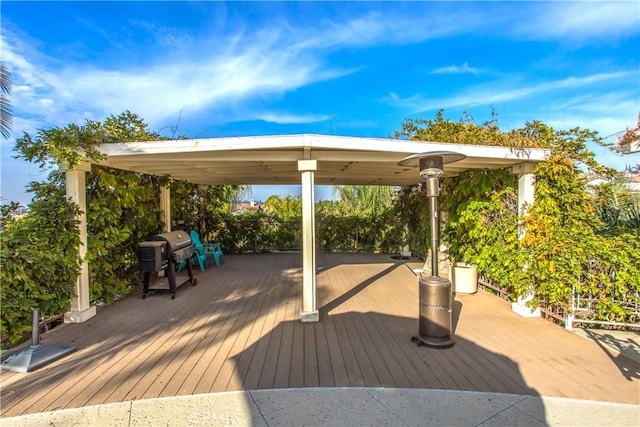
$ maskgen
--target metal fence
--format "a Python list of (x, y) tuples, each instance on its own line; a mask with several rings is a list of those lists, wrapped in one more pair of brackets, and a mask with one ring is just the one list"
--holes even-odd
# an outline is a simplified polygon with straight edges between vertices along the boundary
[(577, 292), (575, 286), (572, 286), (571, 305), (570, 310), (565, 317), (565, 328), (571, 331), (576, 323), (625, 328), (640, 328), (640, 315), (638, 301), (639, 294), (637, 289), (633, 292), (631, 297), (624, 297), (624, 299), (611, 299), (611, 303), (614, 303), (621, 307), (625, 312), (630, 314), (629, 318), (632, 322), (618, 322), (612, 319), (602, 320), (597, 318), (598, 314), (595, 307), (600, 298), (594, 298), (591, 292), (584, 294)]
[[(639, 294), (638, 290), (632, 291), (628, 294), (624, 294), (622, 299), (616, 299), (612, 297), (607, 301), (611, 304), (615, 304), (623, 309), (628, 315), (629, 322), (621, 322), (613, 320), (614, 315), (606, 315), (606, 320), (602, 318), (595, 306), (601, 302), (600, 298), (594, 297), (590, 291), (583, 293), (577, 292), (574, 284), (571, 294), (571, 300), (567, 308), (542, 302), (539, 307), (543, 316), (548, 319), (564, 326), (567, 330), (572, 330), (577, 323), (585, 327), (594, 326), (609, 328), (640, 329), (640, 313)], [(491, 293), (507, 301), (511, 301), (510, 293), (508, 288), (493, 283), (483, 277), (479, 277), (478, 282), (479, 286)]]

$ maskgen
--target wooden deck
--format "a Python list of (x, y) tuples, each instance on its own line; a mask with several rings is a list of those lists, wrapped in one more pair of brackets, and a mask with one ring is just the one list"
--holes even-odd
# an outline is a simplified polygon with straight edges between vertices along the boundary
[(385, 255), (349, 254), (318, 254), (318, 307), (322, 307), (320, 323), (302, 324), (299, 320), (301, 301), (301, 253), (226, 256), (226, 264), (198, 274), (198, 286), (182, 285), (173, 301), (163, 292), (141, 299), (139, 291), (109, 306), (99, 308), (97, 316), (83, 324), (64, 324), (42, 335), (42, 342), (78, 346), (78, 351), (46, 367), (24, 374), (1, 371), (1, 415), (6, 416), (136, 399), (224, 391), (298, 387), (371, 386), (469, 390), (566, 397), (640, 404), (640, 370), (628, 359), (611, 355), (594, 343), (541, 319), (524, 319), (512, 313), (509, 304), (482, 291), (475, 295), (457, 295), (454, 307), (456, 346), (441, 351), (413, 345), (410, 339), (417, 331), (418, 281), (408, 266)]

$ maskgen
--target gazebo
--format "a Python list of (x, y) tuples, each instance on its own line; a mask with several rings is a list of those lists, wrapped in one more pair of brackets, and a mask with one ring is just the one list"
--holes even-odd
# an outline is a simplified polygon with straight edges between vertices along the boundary
[[(318, 322), (319, 318), (316, 299), (315, 212), (314, 185), (372, 185), (401, 186), (412, 185), (423, 181), (416, 168), (397, 165), (400, 160), (412, 154), (436, 151), (460, 153), (466, 156), (463, 160), (444, 165), (445, 176), (453, 176), (470, 169), (483, 169), (510, 168), (518, 178), (518, 207), (520, 211), (534, 200), (534, 166), (548, 157), (548, 150), (386, 139), (301, 134), (264, 136), (217, 138), (107, 144), (97, 147), (107, 158), (100, 163), (105, 166), (188, 181), (200, 185), (279, 185), (300, 184), (302, 191), (303, 228), (302, 233), (303, 300), (300, 318), (302, 322)], [(83, 261), (70, 311), (64, 315), (67, 323), (82, 323), (96, 314), (96, 308), (90, 305), (87, 263), (85, 259), (87, 239), (85, 213), (78, 218), (81, 238), (80, 255)], [(86, 212), (85, 184), (85, 173), (91, 169), (89, 161), (83, 161), (73, 169), (66, 169), (67, 195)], [(160, 204), (165, 214), (165, 222), (168, 232), (170, 225), (170, 193), (168, 188), (162, 188)], [(529, 307), (516, 303), (513, 310), (523, 315), (531, 315)]]

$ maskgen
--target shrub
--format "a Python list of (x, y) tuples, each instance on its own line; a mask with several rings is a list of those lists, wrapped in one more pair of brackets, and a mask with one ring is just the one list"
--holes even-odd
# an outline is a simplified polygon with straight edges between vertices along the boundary
[(79, 237), (75, 216), (78, 212), (77, 207), (59, 194), (55, 193), (36, 199), (30, 204), (30, 213), (16, 219), (11, 209), (3, 208), (0, 253), (0, 284), (2, 307), (2, 315), (0, 319), (0, 332), (2, 336), (3, 346), (11, 346), (22, 341), (31, 328), (32, 308), (39, 308), (41, 315), (54, 315), (68, 311), (70, 300), (74, 295), (74, 288), (80, 267), (80, 261), (78, 253)]

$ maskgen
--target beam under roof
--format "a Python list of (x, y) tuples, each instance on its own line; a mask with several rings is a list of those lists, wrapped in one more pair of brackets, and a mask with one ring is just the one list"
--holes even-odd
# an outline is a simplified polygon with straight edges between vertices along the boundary
[(253, 185), (275, 184), (300, 184), (300, 174), (297, 168), (297, 160), (317, 160), (319, 165), (314, 178), (317, 185), (410, 185), (422, 181), (415, 169), (397, 166), (398, 161), (411, 154), (430, 151), (450, 151), (465, 154), (468, 158), (445, 166), (445, 174), (455, 175), (467, 169), (511, 167), (522, 162), (541, 162), (548, 156), (548, 151), (540, 149), (517, 149), (504, 147), (411, 141), (388, 139), (301, 134), (297, 135), (284, 135), (135, 142), (102, 145), (98, 149), (108, 156), (102, 164), (116, 168), (157, 175), (165, 175), (177, 179), (208, 185), (238, 184)]

